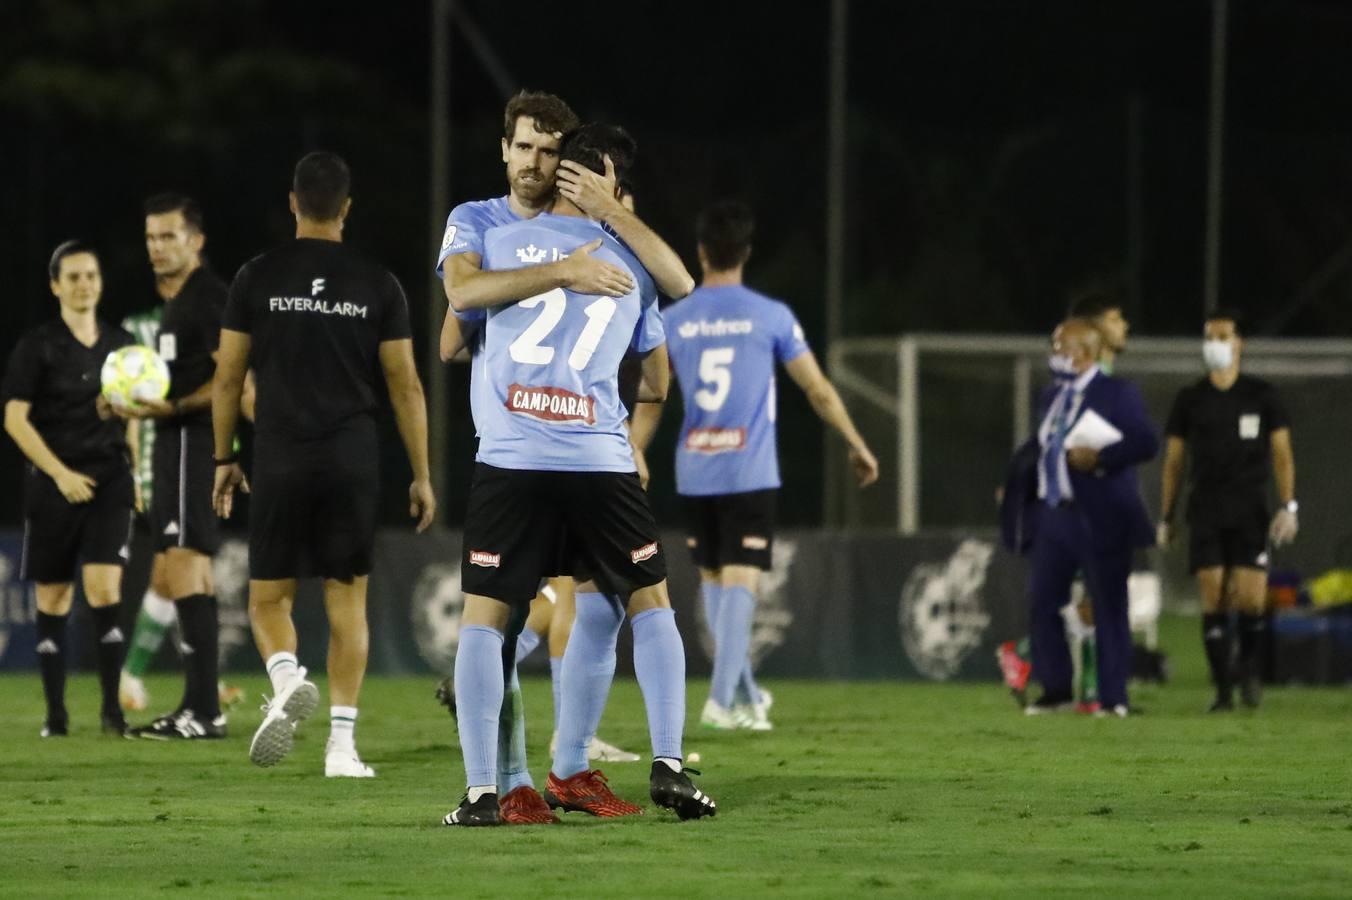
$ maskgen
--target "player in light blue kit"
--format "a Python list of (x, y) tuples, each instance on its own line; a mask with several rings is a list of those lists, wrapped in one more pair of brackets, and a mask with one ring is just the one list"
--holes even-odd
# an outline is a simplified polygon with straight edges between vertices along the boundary
[[(506, 106), (501, 150), (510, 190), (504, 197), (460, 204), (450, 213), (436, 264), (448, 301), (470, 311), (464, 326), (452, 307), (447, 311), (440, 342), (441, 359), (449, 361), (480, 340), (476, 322), (483, 308), (524, 299), (561, 286), (582, 293), (621, 296), (634, 286), (631, 274), (589, 254), (599, 240), (566, 258), (520, 269), (489, 271), (483, 265), (483, 237), (490, 228), (530, 219), (553, 205), (557, 190), (593, 218), (601, 221), (631, 247), (663, 293), (675, 299), (687, 295), (695, 284), (677, 255), (628, 208), (616, 200), (613, 165), (604, 176), (574, 162), (560, 163), (558, 148), (564, 133), (578, 126), (578, 118), (562, 99), (547, 93), (521, 91)], [(524, 724), (514, 675), (518, 654), (511, 628), (503, 652), (509, 687), (504, 706), (503, 762), (500, 766), (502, 818), (504, 824), (541, 824), (556, 821), (528, 777), (524, 753)], [(561, 603), (551, 622), (551, 671), (557, 712), (561, 687), (561, 657), (573, 620), (571, 592), (560, 592)], [(590, 755), (611, 760), (633, 759), (633, 755), (593, 737)], [(452, 679), (445, 679), (438, 690), (438, 697), (453, 704)]]
[(703, 725), (719, 729), (769, 730), (770, 694), (756, 686), (748, 653), (759, 573), (771, 567), (776, 494), (780, 486), (775, 427), (776, 405), (775, 362), (779, 362), (806, 393), (815, 412), (847, 441), (851, 465), (862, 487), (877, 481), (878, 464), (807, 345), (801, 328), (788, 306), (743, 286), (743, 268), (750, 255), (754, 223), (750, 210), (741, 203), (727, 202), (713, 206), (698, 218), (697, 240), (704, 281), (690, 296), (668, 308), (664, 314), (672, 363), (683, 396), (684, 414), (676, 455), (677, 490), (687, 501), (689, 546), (700, 573), (705, 611), (716, 645), (710, 696), (700, 717)]
[(695, 287), (679, 256), (634, 213), (617, 199), (613, 165), (600, 174), (574, 163), (560, 166), (559, 145), (565, 133), (578, 126), (578, 118), (562, 99), (550, 94), (522, 91), (512, 98), (505, 109), (502, 152), (511, 191), (504, 197), (459, 204), (449, 215), (436, 266), (450, 304), (440, 343), (443, 359), (451, 359), (466, 343), (462, 323), (452, 312), (515, 302), (558, 287), (583, 293), (619, 297), (636, 287), (630, 272), (590, 256), (601, 241), (592, 241), (565, 258), (512, 270), (489, 271), (482, 264), (484, 235), (489, 229), (533, 218), (554, 204), (556, 191), (593, 218), (601, 221), (633, 251), (664, 295), (679, 300)]
[[(548, 214), (488, 231), (482, 240), (485, 270), (516, 270), (563, 260), (580, 248), (625, 272), (635, 286), (617, 298), (554, 287), (516, 303), (493, 306), (482, 314), (480, 346), (474, 357), (471, 396), (480, 445), (466, 517), (462, 578), (466, 596), (455, 676), (455, 693), (468, 788), (460, 806), (443, 819), (447, 825), (498, 825), (498, 724), (505, 688), (501, 652), (513, 610), (529, 605), (544, 578), (563, 573), (580, 576), (576, 621), (565, 657), (560, 732), (546, 798), (553, 807), (605, 816), (633, 815), (643, 811), (612, 794), (602, 773), (588, 768), (587, 748), (599, 722), (614, 669), (614, 644), (626, 610), (633, 628), (635, 669), (647, 706), (653, 753), (649, 792), (654, 802), (688, 819), (715, 814), (715, 803), (692, 783), (682, 767), (685, 655), (667, 593), (664, 558), (654, 518), (639, 481), (625, 425), (626, 410), (618, 395), (618, 365), (631, 348), (642, 360), (641, 400), (660, 401), (667, 391), (668, 363), (655, 283), (632, 252), (567, 197), (560, 194)], [(607, 156), (621, 174), (632, 164), (635, 143), (622, 129), (591, 124), (572, 131), (560, 146), (560, 156), (601, 173)], [(457, 313), (471, 317), (461, 297), (450, 296)]]

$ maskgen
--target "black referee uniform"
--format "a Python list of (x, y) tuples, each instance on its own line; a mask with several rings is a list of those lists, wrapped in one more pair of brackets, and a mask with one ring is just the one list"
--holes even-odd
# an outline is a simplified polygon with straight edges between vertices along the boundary
[[(1268, 541), (1270, 517), (1268, 490), (1272, 467), (1272, 434), (1290, 427), (1289, 415), (1272, 384), (1240, 373), (1228, 390), (1219, 390), (1207, 377), (1178, 392), (1167, 423), (1167, 436), (1184, 441), (1189, 459), (1189, 491), (1186, 516), (1189, 527), (1189, 563), (1191, 571), (1244, 568), (1265, 571), (1269, 564)], [(1203, 641), (1217, 696), (1212, 711), (1230, 710), (1233, 679), (1230, 609), (1205, 610), (1202, 620)], [(1262, 611), (1238, 610), (1239, 673), (1245, 704), (1255, 707), (1259, 701), (1258, 659), (1269, 621)]]
[(302, 238), (247, 262), (231, 285), (223, 328), (251, 335), (250, 364), (256, 380), (255, 436), (249, 517), (251, 579), (274, 580), (316, 576), (346, 581), (371, 572), (379, 487), (376, 413), (384, 379), (378, 351), (382, 342), (411, 338), (408, 305), (396, 276), (336, 241)]
[[(96, 408), (102, 364), (111, 352), (136, 342), (127, 331), (99, 320), (95, 345), (83, 345), (60, 318), (24, 333), (10, 357), (0, 392), (4, 403), (14, 400), (30, 403), (28, 421), (62, 464), (95, 480), (93, 497), (85, 503), (67, 502), (53, 479), (29, 462), (24, 469), (24, 528), (21, 577), (43, 584), (71, 584), (81, 564), (125, 565), (129, 557), (134, 495), (125, 422), (118, 418), (101, 419)], [(44, 735), (66, 735), (68, 718), (64, 700), (66, 616), (37, 612), (38, 655), (47, 707)], [(118, 627), (119, 604), (92, 608), (96, 633), (104, 729), (119, 733), (126, 729), (116, 694), (125, 643)]]
[[(220, 547), (220, 527), (210, 501), (214, 478), (212, 419), (209, 407), (157, 421), (153, 456), (153, 481), (155, 488), (151, 501), (150, 522), (157, 552), (176, 547), (188, 548), (209, 556)], [(158, 335), (158, 352), (168, 365), (171, 378), (168, 400), (173, 401), (188, 396), (213, 379), (215, 366), (212, 356), (219, 344), (219, 334), (228, 288), (218, 276), (203, 264), (191, 274), (176, 297), (165, 303)]]
[(1186, 441), (1189, 460), (1189, 494), (1185, 513), (1189, 528), (1189, 564), (1192, 572), (1211, 567), (1267, 569), (1268, 564), (1267, 541), (1271, 513), (1268, 503), (1268, 487), (1271, 474), (1271, 433), (1291, 427), (1289, 417), (1273, 384), (1241, 373), (1229, 390), (1218, 390), (1207, 377), (1178, 392), (1166, 425), (1166, 435)]
[(18, 400), (30, 403), (29, 421), (61, 463), (96, 480), (93, 500), (77, 505), (67, 501), (51, 478), (29, 462), (25, 467), (25, 511), (22, 577), (44, 584), (73, 583), (79, 563), (125, 565), (134, 498), (125, 422), (118, 418), (101, 419), (96, 408), (102, 364), (112, 351), (134, 343), (133, 337), (122, 329), (99, 320), (97, 342), (89, 348), (76, 339), (63, 320), (58, 319), (31, 330), (21, 338), (9, 360), (3, 386), (3, 401)]

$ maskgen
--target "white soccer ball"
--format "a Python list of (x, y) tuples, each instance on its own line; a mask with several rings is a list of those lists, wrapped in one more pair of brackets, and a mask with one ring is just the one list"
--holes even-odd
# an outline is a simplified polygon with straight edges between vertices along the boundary
[(166, 398), (170, 385), (170, 377), (167, 365), (153, 349), (142, 345), (129, 345), (112, 352), (107, 357), (101, 371), (101, 390), (104, 397), (112, 404), (124, 407), (150, 400), (160, 400)]

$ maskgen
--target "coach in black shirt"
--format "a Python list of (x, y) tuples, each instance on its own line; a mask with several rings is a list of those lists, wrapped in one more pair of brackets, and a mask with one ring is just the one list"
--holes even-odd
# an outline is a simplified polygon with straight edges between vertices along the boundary
[(298, 577), (322, 577), (330, 629), (328, 665), (332, 723), (324, 770), (328, 777), (372, 777), (375, 773), (360, 760), (353, 743), (357, 704), (367, 658), (366, 588), (372, 560), (379, 483), (376, 412), (384, 383), (415, 479), (409, 489), (410, 510), (421, 531), (431, 524), (435, 508), (428, 466), (425, 401), (414, 363), (407, 301), (395, 276), (342, 244), (342, 229), (350, 208), (348, 167), (336, 154), (317, 152), (304, 156), (296, 166), (290, 203), (297, 222), (296, 240), (247, 262), (233, 281), (222, 329), (220, 358), (213, 398), (216, 463), (214, 499), (218, 513), (228, 516), (234, 488), (244, 484), (242, 472), (231, 452), (246, 368), (252, 366), (256, 377), (255, 437), (250, 512), (250, 620), (275, 693), (249, 750), (256, 765), (273, 766), (291, 749), (295, 725), (318, 707), (318, 690), (296, 661), (297, 639), (290, 612)]
[(125, 643), (118, 625), (121, 574), (128, 556), (134, 491), (130, 465), (127, 427), (100, 402), (100, 371), (109, 353), (135, 342), (130, 334), (95, 317), (102, 288), (99, 260), (92, 249), (73, 240), (56, 248), (49, 265), (52, 292), (60, 302), (60, 318), (35, 328), (22, 336), (7, 363), (3, 386), (5, 429), (26, 457), (22, 578), (36, 581), (38, 653), (47, 708), (42, 737), (67, 735), (68, 717), (64, 701), (66, 624), (73, 600), (73, 583), (78, 567), (95, 624), (102, 695), (102, 721), (105, 731), (121, 734), (127, 729), (118, 702), (118, 679)]
[[(1257, 650), (1264, 630), (1269, 540), (1275, 547), (1293, 540), (1298, 530), (1289, 417), (1272, 384), (1240, 373), (1242, 342), (1237, 314), (1219, 311), (1205, 322), (1203, 354), (1210, 375), (1178, 393), (1165, 429), (1168, 437), (1162, 476), (1162, 521), (1158, 529), (1161, 546), (1169, 543), (1186, 455), (1189, 459), (1190, 487), (1187, 510), (1190, 567), (1197, 577), (1203, 608), (1203, 638), (1217, 694), (1212, 711), (1232, 710), (1230, 611), (1238, 613), (1240, 690), (1246, 706), (1258, 706), (1260, 695)], [(1281, 507), (1269, 520), (1268, 482), (1274, 473)]]

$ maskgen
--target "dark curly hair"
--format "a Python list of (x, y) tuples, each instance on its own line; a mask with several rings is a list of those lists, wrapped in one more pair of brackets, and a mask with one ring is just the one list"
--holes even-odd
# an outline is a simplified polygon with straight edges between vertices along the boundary
[(528, 116), (534, 119), (536, 131), (548, 134), (569, 132), (578, 127), (580, 120), (567, 103), (555, 95), (542, 92), (533, 92), (522, 90), (510, 99), (504, 111), (504, 138), (509, 141), (514, 137), (517, 119), (522, 116)]

